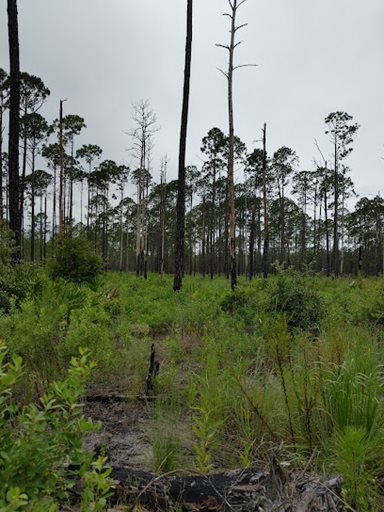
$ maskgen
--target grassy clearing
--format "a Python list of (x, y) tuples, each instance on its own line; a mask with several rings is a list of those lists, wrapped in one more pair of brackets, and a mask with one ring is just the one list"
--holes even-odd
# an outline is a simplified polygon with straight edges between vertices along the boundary
[(148, 430), (153, 452), (152, 468), (160, 472), (194, 467), (203, 473), (215, 468), (248, 467), (254, 464), (268, 464), (272, 453), (278, 446), (281, 459), (293, 469), (309, 466), (314, 472), (341, 472), (345, 478), (345, 500), (356, 510), (383, 509), (382, 492), (383, 472), (383, 344), (384, 292), (382, 280), (371, 278), (328, 280), (321, 277), (285, 272), (268, 280), (256, 279), (251, 283), (241, 280), (235, 295), (229, 293), (226, 278), (211, 280), (186, 276), (183, 291), (173, 294), (170, 276), (150, 275), (147, 282), (125, 273), (109, 273), (99, 285), (80, 285), (51, 281), (42, 273), (36, 273), (34, 290), (19, 305), (13, 304), (10, 315), (0, 316), (0, 332), (10, 351), (21, 354), (27, 366), (23, 387), (31, 395), (61, 374), (80, 346), (90, 349), (99, 367), (93, 376), (94, 384), (111, 386), (133, 397), (143, 394), (151, 343), (155, 343), (157, 357), (162, 364), (155, 384), (157, 399), (149, 408)]

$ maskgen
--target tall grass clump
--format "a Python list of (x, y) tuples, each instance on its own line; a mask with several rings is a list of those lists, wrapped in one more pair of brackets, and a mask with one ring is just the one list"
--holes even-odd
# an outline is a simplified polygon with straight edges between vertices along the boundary
[(161, 399), (156, 402), (151, 424), (149, 436), (152, 450), (152, 459), (151, 464), (154, 471), (161, 474), (181, 469), (186, 452), (183, 445), (182, 432), (182, 424), (181, 417), (177, 411), (170, 410), (168, 403), (164, 405)]
[(332, 365), (325, 371), (322, 392), (322, 406), (319, 410), (319, 438), (325, 457), (330, 456), (332, 462), (330, 466), (343, 475), (345, 481), (344, 486), (345, 499), (356, 510), (373, 510), (377, 507), (379, 492), (379, 484), (378, 477), (381, 473), (380, 469), (383, 453), (382, 445), (384, 421), (382, 399), (383, 392), (382, 369), (379, 363), (377, 351), (372, 350), (356, 349), (349, 352), (341, 366)]

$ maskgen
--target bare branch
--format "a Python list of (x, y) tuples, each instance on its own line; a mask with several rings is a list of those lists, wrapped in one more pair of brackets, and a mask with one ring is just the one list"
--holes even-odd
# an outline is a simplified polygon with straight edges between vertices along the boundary
[(219, 68), (216, 69), (221, 72), (226, 78), (227, 79), (229, 79), (229, 77), (228, 73)]
[(249, 25), (247, 24), (249, 23), (245, 23), (243, 24), (238, 26), (234, 28), (235, 32), (236, 32), (241, 29)]
[(226, 16), (227, 16), (231, 18), (232, 20), (233, 16), (234, 15), (227, 13), (225, 13), (221, 15)]
[(314, 141), (315, 145), (319, 152), (324, 162), (324, 165), (327, 166), (327, 161), (324, 156), (322, 152), (318, 143), (317, 139), (314, 139)]
[(234, 6), (231, 0), (228, 0), (228, 2), (232, 11), (234, 10)]
[(244, 64), (242, 65), (238, 65), (234, 67), (233, 66), (233, 70), (240, 69), (238, 68), (253, 67), (258, 67), (258, 65), (256, 64)]
[(225, 49), (228, 49), (226, 50), (230, 51), (230, 47), (229, 46), (220, 44), (216, 44), (215, 46)]
[(237, 9), (241, 7), (247, 0), (243, 0), (237, 5)]
[(241, 45), (243, 41), (238, 41), (233, 47), (233, 49), (235, 49), (240, 45)]

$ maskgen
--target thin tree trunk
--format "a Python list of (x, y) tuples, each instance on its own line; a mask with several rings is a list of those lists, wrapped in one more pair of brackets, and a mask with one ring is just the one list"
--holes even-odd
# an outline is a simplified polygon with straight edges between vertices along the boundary
[(181, 121), (178, 173), (178, 190), (176, 210), (177, 217), (176, 222), (175, 259), (174, 280), (173, 287), (174, 291), (179, 291), (182, 286), (182, 281), (184, 269), (184, 246), (185, 224), (185, 160), (189, 103), (191, 64), (192, 47), (193, 11), (193, 0), (187, 0), (187, 30), (185, 52), (184, 87), (183, 94), (183, 103)]
[(62, 240), (64, 236), (64, 183), (64, 159), (63, 136), (63, 100), (60, 100), (60, 131), (59, 136), (60, 158), (60, 164), (59, 187), (59, 239)]
[(250, 282), (253, 278), (254, 274), (254, 251), (255, 243), (256, 215), (256, 207), (254, 206), (252, 207), (251, 222), (250, 230), (249, 251), (249, 278)]
[(228, 196), (228, 179), (227, 181), (226, 187), (225, 210), (225, 249), (224, 270), (227, 279), (229, 279), (230, 273), (229, 247), (229, 219)]
[(53, 202), (52, 221), (52, 225), (51, 246), (51, 252), (53, 256), (55, 246), (56, 230), (56, 212), (57, 204), (56, 206), (57, 198), (57, 182), (57, 169), (55, 165), (54, 169), (53, 184)]
[(302, 265), (304, 265), (306, 260), (305, 261), (306, 249), (306, 220), (307, 200), (307, 193), (306, 186), (305, 184), (304, 197), (304, 206), (303, 210), (302, 229), (302, 240), (301, 249), (302, 257), (301, 255), (302, 261)]
[(35, 167), (35, 149), (33, 146), (32, 153), (31, 179), (31, 247), (30, 252), (31, 262), (34, 262), (35, 258), (35, 182), (34, 184), (35, 179), (34, 175)]
[(327, 192), (325, 189), (324, 194), (324, 211), (325, 219), (326, 241), (326, 269), (327, 277), (331, 276), (330, 275), (330, 246), (329, 237), (328, 216), (328, 211), (327, 196)]
[(3, 115), (4, 109), (3, 102), (3, 98), (1, 95), (0, 112), (0, 219), (1, 221), (4, 217), (3, 198), (3, 156), (2, 152), (3, 138), (3, 130), (4, 132), (3, 123)]
[(335, 139), (334, 149), (335, 147), (335, 155), (334, 164), (335, 168), (334, 173), (334, 224), (333, 257), (333, 271), (336, 278), (339, 274), (339, 247), (338, 224), (338, 219), (339, 197), (338, 162), (337, 141)]
[[(70, 179), (70, 183), (69, 204), (69, 222), (70, 226), (72, 226), (73, 212), (73, 190), (74, 186), (73, 175), (73, 170), (72, 168)], [(74, 158), (74, 138), (72, 135), (71, 146), (71, 165), (72, 165)]]
[(264, 124), (263, 133), (263, 195), (264, 217), (264, 235), (263, 258), (263, 274), (264, 278), (268, 278), (269, 268), (269, 219), (268, 210), (267, 187), (267, 164), (266, 141), (266, 136), (267, 126), (268, 125)]
[(205, 232), (205, 195), (203, 198), (203, 206), (202, 227), (202, 233), (201, 237), (202, 243), (202, 273), (203, 277), (205, 277), (206, 271), (206, 256), (205, 243), (206, 239)]
[(229, 145), (228, 168), (228, 210), (229, 232), (229, 252), (231, 271), (231, 288), (233, 292), (237, 285), (235, 231), (235, 206), (234, 183), (234, 125), (233, 102), (233, 82), (234, 60), (236, 26), (237, 0), (233, 0), (232, 7), (230, 36), (228, 76), (228, 109), (229, 131)]
[(39, 230), (39, 258), (41, 262), (43, 259), (43, 194), (41, 190), (40, 195), (40, 201)]
[(47, 253), (46, 249), (46, 245), (47, 229), (47, 193), (45, 194), (44, 205), (44, 232), (43, 251), (43, 257), (45, 261)]
[(124, 192), (124, 188), (123, 184), (121, 184), (120, 189), (121, 194), (120, 195), (120, 247), (119, 266), (119, 270), (122, 271), (123, 269), (123, 257), (124, 253), (123, 246), (124, 241), (123, 222), (123, 204)]

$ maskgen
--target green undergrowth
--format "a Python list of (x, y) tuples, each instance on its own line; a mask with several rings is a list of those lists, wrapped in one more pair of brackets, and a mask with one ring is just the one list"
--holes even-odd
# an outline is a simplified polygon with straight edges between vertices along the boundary
[(382, 510), (384, 425), (383, 406), (383, 353), (384, 285), (379, 278), (345, 278), (334, 280), (319, 276), (282, 270), (267, 280), (257, 277), (251, 282), (240, 277), (238, 289), (232, 294), (226, 278), (185, 277), (182, 292), (172, 292), (172, 276), (149, 275), (147, 281), (125, 273), (107, 273), (100, 281), (81, 285), (60, 280), (52, 281), (41, 269), (31, 273), (23, 298), (10, 297), (10, 307), (0, 318), (0, 334), (12, 352), (22, 356), (28, 369), (20, 386), (31, 396), (61, 374), (81, 346), (90, 350), (97, 364), (91, 383), (101, 386), (115, 387), (133, 398), (144, 393), (150, 350), (153, 342), (161, 369), (154, 383), (156, 399), (148, 405), (148, 431), (154, 457), (148, 463), (152, 469), (163, 473), (179, 469), (208, 472), (215, 468), (249, 467), (255, 464), (268, 466), (272, 454), (279, 448), (281, 460), (292, 470), (307, 468), (317, 473), (342, 473), (344, 478), (344, 500), (355, 510)]

